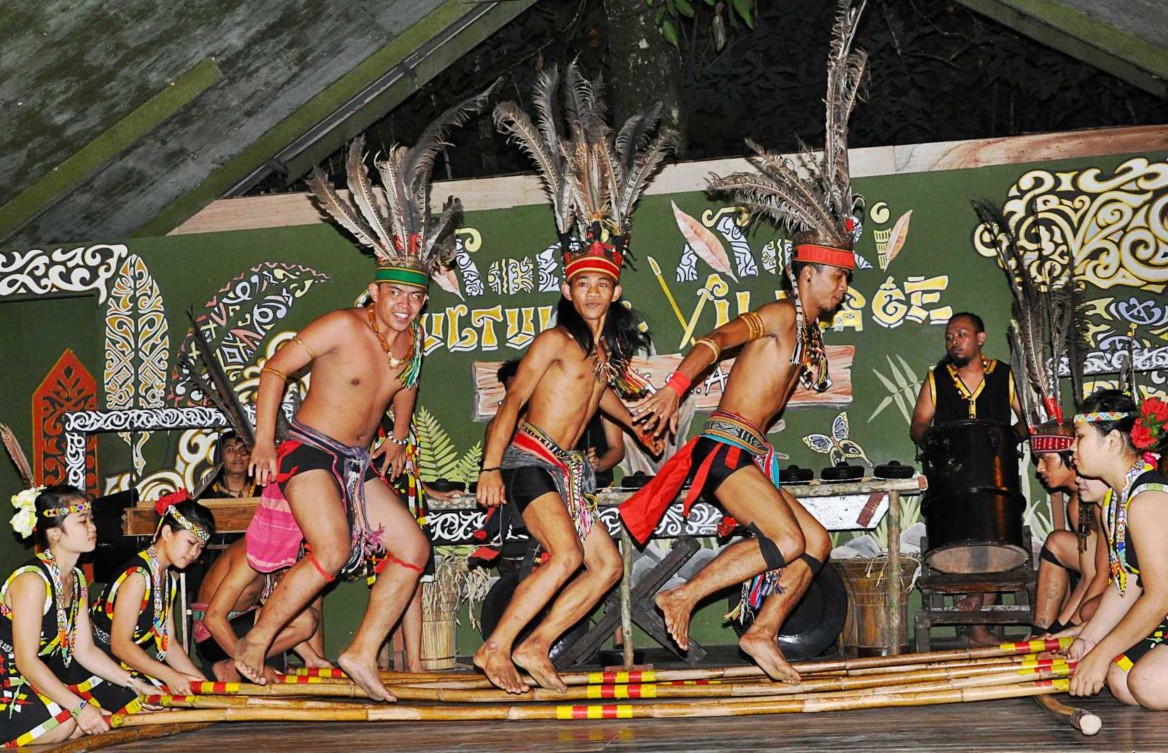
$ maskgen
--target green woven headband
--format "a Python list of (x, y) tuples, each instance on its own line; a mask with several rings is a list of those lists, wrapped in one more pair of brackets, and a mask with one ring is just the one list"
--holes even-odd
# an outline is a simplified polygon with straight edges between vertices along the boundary
[(384, 282), (397, 283), (427, 289), (430, 283), (430, 276), (422, 271), (414, 268), (399, 266), (379, 266), (375, 274), (375, 282)]

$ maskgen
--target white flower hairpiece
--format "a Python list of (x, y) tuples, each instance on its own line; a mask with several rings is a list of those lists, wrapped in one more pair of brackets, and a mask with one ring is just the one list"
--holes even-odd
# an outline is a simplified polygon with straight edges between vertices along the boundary
[(32, 534), (36, 525), (35, 502), (38, 495), (45, 489), (44, 485), (25, 489), (11, 497), (11, 501), (17, 511), (10, 520), (12, 527), (22, 538), (26, 538)]

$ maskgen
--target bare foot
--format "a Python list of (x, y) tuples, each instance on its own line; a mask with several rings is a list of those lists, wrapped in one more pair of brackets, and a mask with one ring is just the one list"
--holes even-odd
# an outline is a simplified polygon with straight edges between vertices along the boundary
[(517, 669), (510, 656), (508, 651), (502, 651), (488, 640), (476, 653), (473, 659), (475, 665), (484, 672), (492, 684), (510, 693), (519, 694), (527, 692), (530, 688), (521, 678)]
[(380, 679), (380, 673), (374, 661), (364, 661), (359, 657), (346, 652), (338, 657), (338, 664), (353, 682), (357, 684), (372, 700), (388, 702), (393, 702), (397, 700), (388, 690)]
[(772, 679), (792, 685), (799, 684), (801, 680), (800, 675), (786, 660), (773, 637), (768, 637), (748, 630), (739, 641), (739, 648), (750, 656), (759, 667)]
[(681, 650), (688, 650), (688, 630), (693, 605), (677, 593), (681, 587), (667, 591), (661, 591), (655, 597), (655, 603), (662, 613), (668, 630)]
[(274, 684), (280, 682), (280, 677), (278, 672), (274, 668), (269, 665), (265, 664), (264, 669), (264, 675), (268, 683)]
[(975, 625), (970, 627), (969, 632), (969, 642), (971, 646), (995, 646), (1004, 642), (1003, 638), (997, 635), (983, 625)]
[(235, 667), (231, 659), (226, 659), (212, 664), (212, 672), (216, 681), (221, 682), (241, 682), (241, 675), (236, 671)]
[(527, 671), (540, 687), (563, 693), (567, 691), (567, 687), (554, 668), (547, 650), (539, 647), (524, 644), (512, 653), (512, 659), (515, 665)]
[(958, 610), (967, 612), (979, 610), (983, 604), (983, 598), (981, 594), (975, 594), (966, 597), (958, 601), (955, 606)]
[(253, 641), (250, 634), (240, 639), (236, 644), (234, 652), (234, 665), (236, 670), (245, 678), (256, 684), (264, 685), (268, 682), (263, 672), (265, 664), (267, 646)]

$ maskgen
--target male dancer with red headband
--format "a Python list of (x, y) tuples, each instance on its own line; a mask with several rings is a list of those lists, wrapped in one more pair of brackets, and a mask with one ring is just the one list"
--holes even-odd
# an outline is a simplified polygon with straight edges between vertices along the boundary
[[(575, 447), (598, 409), (637, 435), (631, 415), (612, 387), (622, 385), (634, 351), (648, 345), (648, 336), (638, 331), (632, 312), (616, 304), (621, 294), (619, 279), (622, 257), (619, 247), (601, 243), (598, 222), (581, 250), (566, 254), (565, 277), (555, 327), (538, 335), (525, 354), (488, 431), (477, 492), (479, 503), (490, 508), (505, 503), (514, 505), (526, 529), (546, 553), (542, 563), (520, 584), (494, 631), (473, 659), (495, 685), (515, 694), (529, 690), (515, 666), (525, 669), (542, 688), (566, 689), (553, 667), (548, 653), (555, 639), (587, 614), (622, 575), (621, 555), (597, 515), (590, 494), (595, 488), (595, 473), (584, 453), (562, 449)], [(525, 641), (513, 648), (517, 635), (556, 596), (550, 611)], [(526, 403), (527, 410), (520, 421), (520, 410)]]
[(701, 433), (668, 462), (653, 481), (622, 505), (621, 516), (636, 540), (646, 541), (687, 479), (693, 482), (685, 503), (686, 513), (700, 494), (717, 501), (727, 515), (755, 536), (730, 545), (686, 584), (656, 596), (668, 628), (680, 648), (687, 649), (689, 620), (694, 606), (716, 591), (757, 578), (750, 589), (760, 610), (738, 645), (773, 679), (794, 683), (800, 678), (779, 650), (775, 639), (784, 621), (830, 553), (830, 538), (825, 528), (792, 496), (778, 486), (775, 452), (766, 439), (766, 429), (782, 411), (799, 381), (811, 388), (825, 389), (829, 384), (819, 321), (830, 318), (845, 298), (855, 261), (851, 251), (806, 243), (797, 246), (791, 271), (796, 293), (792, 298), (770, 303), (743, 315), (696, 341), (664, 388), (635, 410), (638, 422), (659, 434), (674, 423), (680, 402), (693, 380), (720, 360), (722, 351), (741, 347), (718, 406)]

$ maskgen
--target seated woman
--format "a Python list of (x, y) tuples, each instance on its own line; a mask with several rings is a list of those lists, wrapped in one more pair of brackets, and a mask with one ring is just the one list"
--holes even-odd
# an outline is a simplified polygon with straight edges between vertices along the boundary
[(250, 449), (235, 431), (228, 431), (220, 435), (217, 454), (222, 465), (221, 471), (203, 497), (232, 498), (254, 497), (258, 495), (257, 485), (248, 472), (250, 461)]
[(156, 686), (164, 686), (173, 694), (190, 694), (190, 682), (206, 680), (177, 641), (171, 641), (174, 631), (173, 605), (178, 582), (171, 569), (182, 570), (198, 558), (214, 532), (214, 519), (207, 509), (188, 497), (184, 490), (161, 498), (155, 508), (161, 517), (153, 543), (124, 566), (99, 599), (94, 602), (91, 611), (96, 645), (121, 663), (123, 667)]
[(1168, 650), (1159, 649), (1168, 628), (1168, 495), (1168, 480), (1154, 469), (1151, 453), (1165, 446), (1168, 406), (1156, 399), (1145, 400), (1141, 411), (1130, 397), (1116, 390), (1100, 390), (1087, 399), (1076, 418), (1075, 464), (1081, 475), (1103, 479), (1114, 491), (1104, 511), (1112, 586), (1105, 592), (1093, 617), (1082, 627), (1067, 654), (1079, 662), (1069, 685), (1073, 695), (1094, 695), (1106, 684), (1119, 701), (1156, 710), (1168, 708)]
[(35, 532), (43, 552), (11, 574), (0, 589), (0, 748), (57, 742), (84, 734), (96, 734), (110, 729), (100, 709), (117, 710), (107, 698), (121, 696), (122, 689), (131, 698), (150, 689), (95, 647), (87, 611), (87, 583), (76, 563), (81, 554), (95, 550), (97, 529), (92, 519), (90, 503), (82, 492), (70, 486), (53, 486), (39, 491), (31, 488), (12, 498), (18, 510), (11, 523), (22, 538)]

